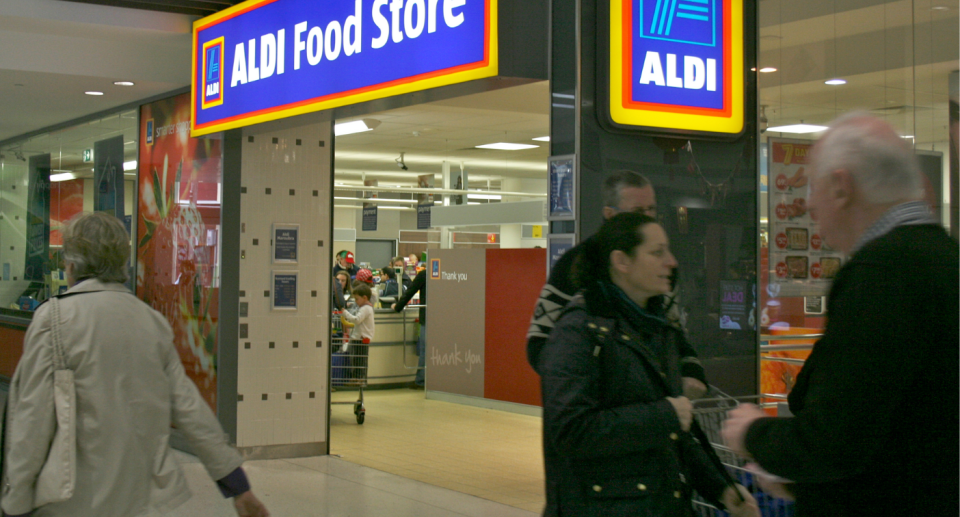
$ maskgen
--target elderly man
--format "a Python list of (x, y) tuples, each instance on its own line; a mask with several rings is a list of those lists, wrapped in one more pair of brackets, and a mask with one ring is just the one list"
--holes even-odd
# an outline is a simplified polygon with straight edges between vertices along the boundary
[(959, 503), (958, 359), (960, 325), (958, 244), (935, 222), (922, 198), (922, 178), (911, 150), (888, 123), (862, 113), (840, 118), (815, 146), (808, 205), (826, 243), (850, 256), (836, 277), (828, 297), (828, 321), (823, 338), (816, 343), (788, 399), (794, 418), (769, 418), (755, 406), (743, 405), (731, 413), (722, 433), (729, 447), (790, 484), (775, 485), (767, 481), (767, 490), (795, 495), (798, 517), (820, 516), (887, 515), (957, 516)]

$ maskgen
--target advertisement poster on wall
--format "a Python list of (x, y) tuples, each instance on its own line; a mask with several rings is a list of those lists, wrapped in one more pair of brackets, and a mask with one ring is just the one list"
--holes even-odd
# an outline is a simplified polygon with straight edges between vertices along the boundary
[(29, 158), (29, 166), (26, 233), (27, 231), (24, 280), (42, 281), (45, 273), (49, 271), (50, 228), (50, 180), (51, 158), (50, 154), (34, 155)]
[(810, 296), (825, 295), (842, 262), (842, 253), (828, 247), (821, 237), (818, 224), (813, 221), (807, 209), (807, 200), (809, 196), (809, 157), (814, 142), (808, 141), (770, 138), (769, 173), (770, 182), (769, 193), (770, 263), (770, 283), (781, 297)]
[(94, 142), (94, 207), (95, 211), (111, 213), (123, 221), (124, 215), (124, 176), (123, 169), (124, 147), (124, 140), (122, 134), (114, 137)]
[(62, 235), (62, 229), (70, 219), (83, 211), (84, 179), (75, 179), (73, 180), (51, 183), (51, 207), (50, 222), (51, 226), (50, 239), (51, 246), (62, 246), (63, 242)]
[(222, 176), (221, 143), (218, 139), (190, 138), (190, 96), (185, 94), (142, 106), (141, 110), (138, 197), (136, 292), (138, 296), (165, 316), (173, 329), (175, 344), (187, 374), (196, 384), (205, 400), (216, 410), (219, 279), (216, 274), (219, 261), (220, 185)]

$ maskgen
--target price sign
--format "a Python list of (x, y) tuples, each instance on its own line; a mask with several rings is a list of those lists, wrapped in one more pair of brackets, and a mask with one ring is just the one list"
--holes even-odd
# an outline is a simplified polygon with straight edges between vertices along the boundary
[(776, 207), (775, 211), (778, 219), (782, 220), (786, 219), (787, 215), (787, 206), (783, 203), (779, 203)]
[(785, 278), (787, 275), (787, 266), (785, 262), (779, 262), (776, 266), (776, 276), (779, 278)]
[(777, 189), (782, 191), (787, 189), (788, 180), (785, 174), (780, 174), (776, 176), (775, 184)]
[(787, 237), (785, 233), (782, 232), (777, 234), (775, 239), (776, 241), (776, 246), (780, 249), (786, 249), (788, 241)]
[(821, 249), (822, 244), (822, 240), (819, 234), (813, 234), (811, 238), (811, 245), (812, 249), (817, 250)]
[(811, 276), (816, 279), (820, 278), (822, 273), (822, 268), (820, 263), (819, 262), (815, 262), (811, 267)]

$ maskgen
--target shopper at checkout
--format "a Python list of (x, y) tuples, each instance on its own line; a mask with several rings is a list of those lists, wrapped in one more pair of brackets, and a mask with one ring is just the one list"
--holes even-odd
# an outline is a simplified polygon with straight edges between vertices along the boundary
[(342, 250), (336, 254), (336, 263), (333, 268), (333, 274), (335, 275), (341, 271), (347, 271), (351, 278), (355, 277), (359, 271), (355, 264), (355, 258), (353, 252), (346, 250)]
[(404, 293), (397, 302), (390, 306), (396, 312), (401, 312), (416, 294), (420, 292), (419, 303), (421, 306), (419, 309), (419, 321), (420, 323), (418, 343), (417, 347), (419, 359), (418, 360), (418, 369), (411, 389), (423, 390), (425, 383), (425, 358), (426, 354), (425, 350), (426, 330), (425, 314), (426, 296), (426, 270), (422, 269), (417, 274), (410, 286)]

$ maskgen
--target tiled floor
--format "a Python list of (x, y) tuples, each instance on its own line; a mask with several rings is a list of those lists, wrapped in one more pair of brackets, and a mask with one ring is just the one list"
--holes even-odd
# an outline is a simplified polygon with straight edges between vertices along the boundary
[[(430, 485), (352, 463), (329, 455), (295, 460), (271, 460), (249, 461), (244, 464), (254, 492), (265, 504), (273, 517), (526, 517), (537, 517), (533, 513), (465, 494)], [(164, 517), (236, 517), (230, 501), (223, 498), (196, 458), (177, 452), (177, 459), (181, 462), (194, 495), (189, 501)], [(147, 517), (161, 517), (156, 513), (150, 513)]]
[[(542, 510), (545, 501), (540, 418), (425, 399), (423, 391), (402, 390), (365, 391), (366, 422), (357, 426), (351, 405), (332, 405), (330, 434), (331, 454), (340, 455), (344, 460), (400, 476), (538, 513)], [(336, 392), (331, 394), (334, 401), (356, 400), (356, 392)]]

